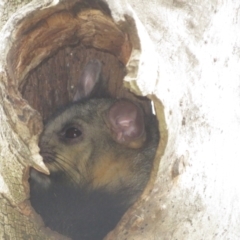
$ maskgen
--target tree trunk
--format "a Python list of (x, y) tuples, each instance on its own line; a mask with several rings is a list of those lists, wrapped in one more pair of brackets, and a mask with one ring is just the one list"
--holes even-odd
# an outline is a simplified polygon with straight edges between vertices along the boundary
[[(109, 234), (106, 239), (235, 239), (240, 239), (240, 189), (238, 185), (240, 178), (238, 173), (240, 149), (237, 145), (239, 141), (240, 120), (240, 70), (238, 66), (240, 62), (240, 2), (233, 0), (227, 2), (213, 1), (156, 1), (122, 0), (116, 1), (106, 0), (114, 20), (127, 34), (132, 44), (130, 56), (128, 40), (122, 38), (112, 51), (126, 66), (128, 73), (125, 77), (125, 84), (131, 91), (150, 98), (154, 103), (160, 127), (161, 139), (151, 179), (142, 197), (125, 215), (114, 231)], [(39, 18), (52, 14), (55, 10), (68, 5), (70, 1), (33, 1), (26, 6), (26, 1), (11, 6), (6, 0), (0, 11), (1, 26), (0, 39), (0, 104), (0, 121), (1, 125), (0, 144), (1, 159), (0, 164), (0, 239), (62, 239), (59, 235), (45, 228), (40, 218), (36, 216), (29, 203), (28, 167), (32, 166), (43, 172), (48, 173), (38, 154), (38, 137), (42, 129), (42, 116), (24, 100), (19, 90), (28, 73), (37, 66), (47, 57), (47, 51), (32, 57), (32, 61), (24, 65), (20, 54), (13, 51), (21, 42), (16, 42), (19, 28), (23, 30), (22, 19), (33, 18), (39, 12)], [(16, 53), (15, 58), (9, 57)], [(28, 24), (29, 30), (32, 21)]]

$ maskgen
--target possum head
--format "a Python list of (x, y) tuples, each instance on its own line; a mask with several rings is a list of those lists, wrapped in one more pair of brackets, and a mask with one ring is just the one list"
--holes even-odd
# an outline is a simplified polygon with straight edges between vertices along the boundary
[(54, 181), (61, 183), (74, 185), (74, 186), (94, 189), (97, 188), (103, 188), (110, 191), (117, 190), (129, 186), (138, 189), (146, 182), (151, 164), (149, 161), (143, 161), (146, 142), (146, 121), (142, 109), (134, 103), (125, 99), (112, 99), (110, 98), (94, 99), (89, 98), (99, 82), (99, 78), (101, 71), (101, 63), (97, 60), (92, 60), (87, 64), (82, 73), (78, 85), (78, 89), (73, 99), (73, 103), (60, 112), (49, 120), (44, 129), (39, 142), (40, 152), (46, 165), (50, 171), (50, 176), (44, 175), (33, 170), (32, 177), (46, 187)]

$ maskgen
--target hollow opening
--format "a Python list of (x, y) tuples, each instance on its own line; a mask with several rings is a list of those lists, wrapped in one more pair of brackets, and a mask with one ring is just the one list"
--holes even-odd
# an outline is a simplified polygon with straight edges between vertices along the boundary
[(70, 3), (67, 1), (31, 14), (23, 20), (18, 26), (15, 36), (16, 40), (8, 55), (8, 71), (11, 81), (17, 82), (18, 88), (22, 95), (27, 101), (31, 107), (39, 112), (44, 122), (58, 109), (71, 102), (73, 96), (76, 91), (78, 79), (87, 63), (92, 59), (99, 59), (103, 66), (102, 70), (103, 80), (106, 85), (107, 91), (111, 97), (118, 98), (128, 98), (141, 105), (146, 114), (151, 114), (151, 101), (147, 98), (134, 95), (132, 92), (123, 86), (123, 79), (126, 74), (126, 65), (131, 55), (132, 47), (132, 40), (129, 36), (124, 27), (116, 25), (111, 17), (110, 11), (105, 3), (100, 1), (73, 1)]

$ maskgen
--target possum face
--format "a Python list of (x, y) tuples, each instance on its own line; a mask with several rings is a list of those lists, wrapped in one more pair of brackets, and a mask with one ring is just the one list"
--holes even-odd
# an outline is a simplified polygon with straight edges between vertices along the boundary
[(49, 121), (40, 139), (40, 153), (43, 157), (44, 162), (49, 169), (51, 174), (49, 178), (45, 177), (45, 181), (51, 182), (51, 178), (58, 175), (64, 177), (69, 184), (74, 184), (78, 186), (91, 186), (91, 188), (99, 188), (103, 187), (110, 190), (116, 188), (123, 187), (125, 182), (132, 185), (131, 179), (136, 179), (134, 175), (138, 169), (139, 161), (137, 156), (146, 139), (146, 134), (142, 110), (132, 102), (125, 100), (99, 99), (93, 99), (87, 101), (76, 103)]

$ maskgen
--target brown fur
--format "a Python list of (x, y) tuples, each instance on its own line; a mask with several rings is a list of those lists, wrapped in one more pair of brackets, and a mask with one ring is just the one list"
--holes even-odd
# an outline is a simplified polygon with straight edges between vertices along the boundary
[[(131, 141), (128, 145), (116, 142), (111, 131), (105, 121), (105, 115), (110, 107), (117, 101), (113, 99), (94, 99), (86, 102), (75, 103), (50, 121), (46, 126), (40, 140), (41, 153), (47, 166), (51, 173), (49, 177), (33, 171), (31, 183), (31, 200), (33, 205), (42, 216), (47, 225), (53, 229), (69, 236), (75, 239), (101, 239), (109, 231), (113, 228), (122, 215), (127, 209), (139, 196), (143, 190), (149, 178), (156, 149), (158, 142), (158, 138), (157, 122), (154, 116), (144, 117), (145, 127), (145, 133), (143, 137), (145, 141), (140, 139), (136, 140), (143, 143), (136, 148)], [(69, 197), (79, 199), (78, 195), (83, 196), (90, 199), (98, 210), (104, 209), (106, 206), (106, 211), (116, 212), (115, 216), (106, 215), (110, 222), (99, 228), (103, 233), (96, 229), (96, 237), (90, 234), (95, 234), (94, 229), (95, 219), (100, 217), (99, 224), (107, 218), (96, 213), (96, 209), (90, 215), (88, 220), (88, 213), (84, 212), (87, 207), (80, 201), (77, 203), (66, 200), (70, 205), (75, 206), (77, 216), (68, 215), (69, 210), (67, 210), (63, 217), (64, 227), (58, 222), (61, 216), (52, 217), (49, 213), (52, 209), (47, 203), (43, 204), (44, 200), (48, 202), (54, 201), (47, 195), (51, 192), (57, 196), (61, 194), (55, 189), (61, 188), (61, 184), (66, 187), (71, 192), (58, 198)], [(65, 142), (59, 139), (59, 135), (66, 125), (72, 125), (79, 126), (82, 132), (82, 136), (74, 143)], [(83, 221), (82, 218), (93, 223), (83, 227), (83, 231), (78, 225), (72, 232), (68, 228), (74, 224), (70, 221), (80, 217), (79, 224)], [(66, 206), (62, 203), (58, 205), (63, 213)], [(48, 158), (50, 154), (55, 161), (49, 162)], [(80, 234), (86, 234), (85, 231), (91, 235), (88, 237), (84, 237)], [(99, 203), (97, 198), (104, 199), (104, 203)], [(90, 197), (96, 193), (101, 197)], [(81, 208), (83, 204), (83, 212), (77, 213)], [(97, 214), (92, 221), (91, 219), (92, 214)], [(80, 229), (78, 234), (76, 229)]]
[[(153, 120), (153, 116), (150, 117), (151, 122), (145, 127), (148, 137), (151, 141), (147, 143), (145, 135), (136, 141), (141, 142), (136, 149), (135, 142), (131, 142), (128, 146), (116, 143), (113, 139), (111, 131), (105, 121), (105, 115), (109, 107), (116, 101), (111, 99), (99, 99), (81, 103), (77, 103), (53, 120), (48, 123), (45, 130), (42, 135), (40, 142), (41, 152), (47, 151), (53, 149), (61, 167), (58, 164), (45, 162), (51, 172), (62, 171), (62, 167), (66, 172), (71, 173), (70, 178), (74, 178), (73, 182), (81, 185), (91, 183), (91, 188), (102, 186), (110, 189), (119, 188), (126, 183), (126, 185), (138, 185), (138, 182), (143, 182), (147, 181), (138, 178), (148, 178), (144, 174), (140, 174), (142, 168), (149, 171), (153, 162), (141, 158), (140, 153), (150, 146), (155, 150), (157, 142), (157, 129), (152, 123), (157, 124)], [(59, 141), (57, 132), (60, 132), (66, 122), (77, 125), (82, 126), (82, 138), (80, 144), (69, 144)], [(154, 139), (150, 139), (150, 133), (152, 127), (155, 130)], [(148, 155), (153, 155), (150, 151)], [(46, 151), (44, 146), (48, 147)], [(135, 155), (139, 155), (138, 159)]]

